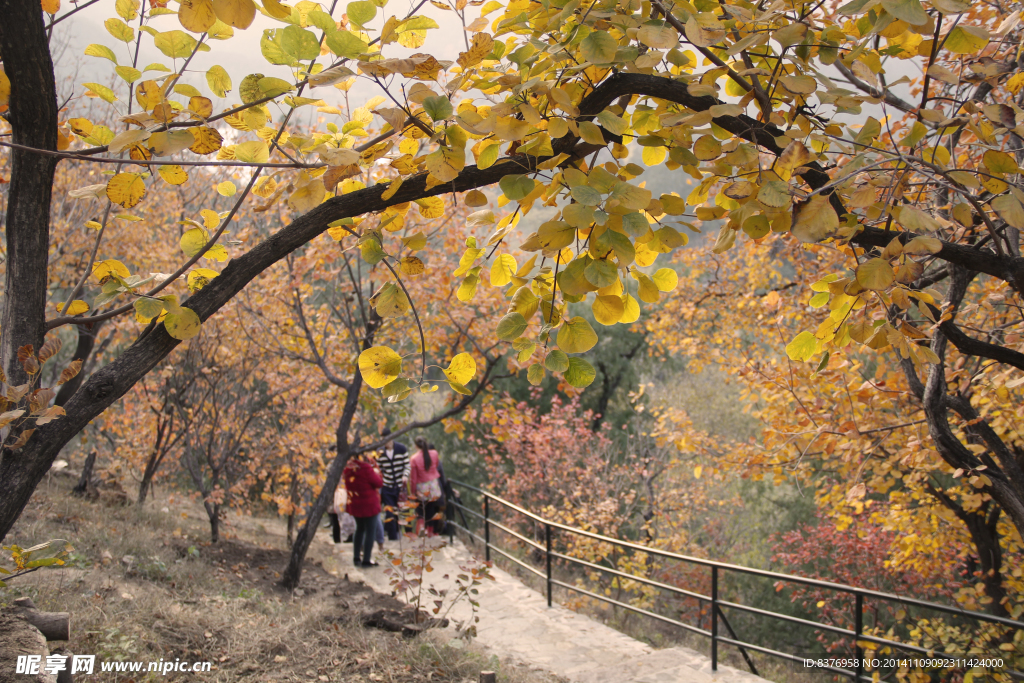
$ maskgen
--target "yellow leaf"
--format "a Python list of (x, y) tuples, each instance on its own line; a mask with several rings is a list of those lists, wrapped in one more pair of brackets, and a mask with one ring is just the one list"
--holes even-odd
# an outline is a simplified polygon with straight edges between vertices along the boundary
[(218, 213), (209, 209), (203, 209), (199, 212), (203, 219), (204, 225), (208, 230), (215, 230), (220, 224), (221, 220)]
[(209, 154), (217, 151), (221, 148), (223, 141), (221, 134), (214, 128), (207, 126), (188, 128), (189, 132), (193, 135), (194, 144), (188, 148), (195, 154), (204, 155)]
[(667, 151), (665, 147), (661, 146), (646, 146), (642, 148), (642, 153), (641, 158), (645, 165), (652, 167), (661, 164), (667, 156)]
[(568, 353), (582, 353), (590, 350), (598, 342), (598, 337), (589, 323), (582, 317), (576, 316), (562, 324), (557, 335), (557, 343), (560, 349)]
[(674, 290), (678, 283), (678, 276), (676, 272), (669, 268), (662, 268), (655, 272), (651, 279), (661, 292), (670, 292)]
[(466, 384), (475, 377), (477, 368), (476, 362), (470, 354), (463, 352), (455, 356), (450, 363), (448, 368), (443, 371), (447, 378), (451, 381), (462, 385)]
[(300, 213), (306, 212), (316, 207), (323, 201), (326, 196), (326, 190), (321, 179), (317, 178), (297, 188), (288, 198), (287, 202), (289, 207), (294, 211)]
[(466, 193), (463, 200), (467, 206), (474, 207), (484, 206), (488, 203), (486, 195), (478, 190), (473, 190)]
[(58, 311), (70, 316), (74, 316), (88, 311), (90, 307), (85, 301), (79, 300), (73, 300), (65, 313), (62, 309), (63, 304), (57, 304), (56, 307)]
[(397, 353), (388, 347), (378, 346), (363, 351), (358, 358), (358, 366), (363, 380), (372, 388), (381, 388), (396, 379), (402, 370), (402, 359)]
[(622, 296), (609, 295), (595, 297), (592, 307), (592, 311), (597, 322), (602, 325), (609, 326), (619, 323), (626, 312), (625, 303)]
[(638, 293), (641, 301), (648, 303), (655, 303), (659, 300), (660, 296), (659, 290), (649, 276), (639, 272), (631, 273), (638, 283)]
[(814, 195), (810, 200), (793, 208), (795, 216), (791, 229), (792, 234), (801, 241), (807, 243), (814, 243), (819, 242), (833, 235), (839, 226), (839, 220), (827, 197), (820, 195)]
[(213, 26), (217, 19), (214, 9), (212, 0), (181, 0), (178, 16), (180, 24), (187, 30), (196, 33), (203, 33)]
[(468, 51), (460, 53), (457, 62), (463, 69), (467, 69), (480, 63), (492, 51), (494, 44), (493, 38), (488, 33), (478, 33), (473, 36), (472, 42)]
[(187, 285), (190, 292), (195, 292), (200, 290), (211, 280), (219, 275), (216, 271), (206, 268), (196, 268), (189, 272), (187, 279)]
[(200, 331), (201, 323), (199, 317), (193, 310), (183, 306), (177, 313), (167, 313), (164, 319), (164, 325), (167, 332), (171, 337), (180, 340), (186, 340), (192, 338)]
[(182, 131), (170, 131), (153, 133), (149, 138), (146, 146), (151, 149), (153, 154), (157, 156), (169, 156), (195, 145), (195, 139), (189, 129)]
[(230, 181), (223, 181), (216, 186), (217, 192), (223, 196), (228, 197), (233, 196), (236, 192), (236, 186)]
[(498, 118), (494, 131), (494, 135), (501, 140), (511, 141), (524, 139), (534, 128), (527, 122), (518, 120), (510, 116), (507, 116)]
[(397, 192), (400, 188), (403, 182), (403, 178), (398, 178), (390, 183), (390, 184), (384, 192), (382, 193), (381, 198), (386, 201), (391, 199)]
[(130, 272), (126, 266), (118, 260), (114, 259), (109, 259), (104, 261), (93, 263), (92, 275), (102, 284), (108, 278), (114, 274), (123, 279), (130, 277)]
[(495, 287), (500, 287), (506, 285), (511, 282), (512, 277), (517, 271), (517, 263), (515, 259), (511, 254), (504, 253), (497, 256), (492, 264), (490, 272), (490, 284)]
[(443, 199), (439, 197), (428, 197), (414, 201), (419, 207), (419, 211), (422, 217), (427, 219), (438, 218), (444, 215), (445, 204)]
[(179, 165), (165, 165), (158, 167), (158, 173), (168, 184), (175, 185), (181, 185), (185, 183), (189, 177), (186, 171)]
[(269, 161), (269, 149), (267, 144), (261, 140), (243, 142), (235, 146), (235, 156), (239, 161), (251, 163), (265, 163)]
[(57, 13), (60, 8), (60, 0), (41, 0), (41, 3), (43, 11), (52, 15)]
[(135, 206), (145, 197), (146, 187), (141, 175), (137, 173), (119, 173), (109, 180), (106, 189), (106, 195), (111, 202), (118, 204), (127, 209)]
[(793, 360), (802, 362), (810, 359), (814, 354), (816, 350), (818, 342), (814, 335), (807, 331), (801, 331), (785, 348), (788, 356)]
[(245, 29), (249, 27), (255, 18), (256, 10), (256, 4), (251, 0), (213, 0), (212, 4), (217, 17), (226, 24), (238, 28)]
[(421, 231), (412, 235), (407, 237), (401, 238), (404, 245), (412, 251), (419, 251), (426, 247), (426, 238)]
[(866, 289), (877, 290), (883, 290), (890, 286), (895, 280), (895, 273), (889, 262), (881, 258), (873, 258), (857, 267), (856, 272), (857, 282)]
[(425, 271), (425, 267), (423, 261), (417, 257), (409, 256), (401, 259), (399, 263), (402, 271), (408, 275), (417, 275), (421, 274)]
[(622, 295), (623, 305), (623, 313), (619, 320), (619, 324), (630, 324), (639, 320), (640, 310), (639, 303), (629, 294)]
[(276, 19), (285, 19), (291, 16), (291, 8), (287, 5), (282, 4), (277, 0), (263, 0), (263, 5), (268, 14), (269, 14)]

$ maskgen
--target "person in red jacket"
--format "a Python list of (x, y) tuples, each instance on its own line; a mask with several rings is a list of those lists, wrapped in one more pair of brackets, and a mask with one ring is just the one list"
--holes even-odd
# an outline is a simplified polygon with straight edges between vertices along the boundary
[(371, 560), (378, 517), (381, 510), (380, 490), (383, 485), (382, 475), (371, 458), (364, 454), (351, 458), (343, 472), (343, 479), (348, 497), (347, 512), (356, 520), (356, 528), (353, 538), (354, 562), (356, 566), (368, 567), (379, 566)]

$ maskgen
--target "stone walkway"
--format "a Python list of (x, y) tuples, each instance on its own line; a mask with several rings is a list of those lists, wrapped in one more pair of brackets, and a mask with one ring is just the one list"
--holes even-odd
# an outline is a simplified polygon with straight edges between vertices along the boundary
[[(487, 581), (480, 589), (478, 599), (480, 603), (477, 642), (491, 653), (564, 677), (575, 683), (766, 683), (765, 679), (722, 665), (717, 672), (712, 672), (710, 658), (689, 649), (680, 647), (656, 650), (584, 615), (578, 614), (556, 604), (548, 608), (545, 597), (495, 566), (490, 572), (496, 581)], [(436, 551), (429, 562), (434, 571), (427, 573), (426, 584), (441, 589), (452, 585), (442, 576), (460, 574), (459, 566), (477, 563), (457, 539), (454, 544)], [(343, 569), (353, 580), (361, 580), (379, 591), (389, 593), (392, 589), (383, 567), (363, 570), (347, 566)], [(458, 605), (449, 616), (455, 620), (466, 619), (470, 614), (469, 605)]]

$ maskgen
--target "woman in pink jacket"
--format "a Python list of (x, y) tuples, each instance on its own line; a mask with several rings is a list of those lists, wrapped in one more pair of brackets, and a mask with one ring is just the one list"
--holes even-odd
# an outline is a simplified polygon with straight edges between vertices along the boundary
[(422, 437), (416, 437), (415, 444), (419, 450), (410, 459), (410, 496), (416, 498), (419, 503), (418, 516), (424, 520), (428, 535), (433, 536), (442, 531), (444, 527), (443, 508), (444, 504), (438, 452), (429, 448), (427, 441)]
[(355, 518), (356, 528), (353, 538), (354, 562), (355, 566), (370, 567), (378, 565), (371, 560), (378, 517), (381, 510), (380, 490), (383, 485), (382, 475), (371, 458), (364, 454), (351, 458), (343, 472), (343, 478), (348, 498), (346, 511)]

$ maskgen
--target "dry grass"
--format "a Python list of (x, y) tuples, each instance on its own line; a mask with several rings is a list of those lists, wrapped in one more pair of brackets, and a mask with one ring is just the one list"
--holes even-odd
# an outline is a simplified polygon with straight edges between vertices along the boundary
[[(69, 495), (71, 481), (57, 477), (43, 483), (6, 542), (26, 546), (51, 538), (66, 538), (76, 547), (68, 568), (39, 571), (19, 579), (0, 594), (0, 603), (30, 595), (40, 609), (72, 612), (73, 639), (67, 646), (72, 653), (97, 655), (98, 660), (156, 661), (177, 659), (213, 662), (214, 670), (201, 676), (202, 681), (384, 681), (390, 683), (418, 683), (422, 681), (475, 682), (481, 670), (498, 670), (500, 680), (512, 683), (552, 683), (556, 679), (489, 658), (477, 646), (455, 641), (445, 631), (431, 632), (412, 640), (358, 625), (362, 614), (384, 607), (399, 607), (390, 597), (378, 595), (364, 585), (327, 574), (312, 557), (305, 568), (302, 589), (291, 594), (278, 589), (276, 582), (285, 560), (282, 525), (276, 520), (233, 517), (225, 533), (229, 538), (217, 546), (204, 545), (207, 529), (202, 509), (190, 500), (171, 497), (157, 500), (146, 511), (87, 502)], [(97, 673), (91, 680), (137, 682), (163, 679), (159, 674)], [(333, 546), (319, 539), (309, 554), (333, 552)]]

